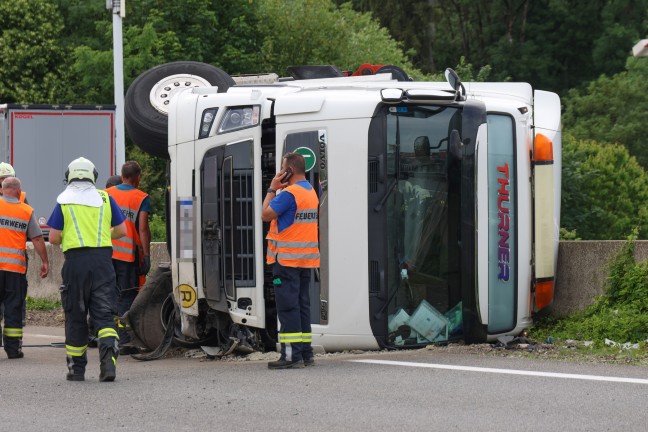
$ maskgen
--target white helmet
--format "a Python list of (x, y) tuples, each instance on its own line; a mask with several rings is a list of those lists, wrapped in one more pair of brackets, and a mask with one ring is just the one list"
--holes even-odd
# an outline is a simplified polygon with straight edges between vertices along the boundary
[(13, 167), (9, 164), (5, 162), (0, 162), (0, 177), (15, 177), (15, 171)]
[(86, 180), (90, 181), (94, 184), (98, 176), (98, 173), (93, 163), (89, 160), (83, 157), (74, 160), (68, 165), (68, 169), (65, 174), (65, 179), (68, 184), (74, 181)]

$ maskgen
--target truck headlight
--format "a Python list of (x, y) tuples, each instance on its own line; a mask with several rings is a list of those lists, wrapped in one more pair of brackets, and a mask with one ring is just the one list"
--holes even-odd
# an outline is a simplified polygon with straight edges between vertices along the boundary
[(224, 115), (217, 133), (224, 133), (256, 126), (259, 124), (260, 114), (260, 106), (254, 105), (255, 106), (232, 107), (228, 108)]
[(208, 137), (217, 112), (218, 108), (210, 108), (203, 111), (199, 132), (199, 139)]

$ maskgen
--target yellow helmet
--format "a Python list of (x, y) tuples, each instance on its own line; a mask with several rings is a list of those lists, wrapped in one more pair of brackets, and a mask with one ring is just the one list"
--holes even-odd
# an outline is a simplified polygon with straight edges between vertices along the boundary
[(13, 167), (8, 163), (4, 162), (0, 162), (0, 177), (15, 177), (15, 171)]
[(89, 160), (83, 157), (81, 157), (72, 161), (68, 166), (68, 168), (65, 174), (65, 179), (69, 184), (73, 181), (87, 180), (92, 182), (94, 184), (98, 176), (98, 173), (93, 163)]

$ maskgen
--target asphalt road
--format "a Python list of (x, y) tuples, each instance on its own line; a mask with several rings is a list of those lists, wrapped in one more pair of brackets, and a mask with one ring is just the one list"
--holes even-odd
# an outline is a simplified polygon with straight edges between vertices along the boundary
[[(89, 349), (90, 360), (85, 382), (66, 382), (65, 350), (61, 348), (27, 346), (25, 359), (9, 360), (0, 353), (0, 431), (168, 431), (419, 431), (452, 430), (467, 431), (647, 431), (648, 368), (644, 367), (577, 363), (451, 354), (434, 351), (415, 351), (317, 357), (315, 367), (298, 370), (269, 371), (265, 361), (223, 361), (192, 358), (169, 358), (151, 362), (140, 362), (129, 357), (119, 357), (117, 381), (110, 383), (98, 383), (99, 368), (96, 349)], [(36, 345), (62, 341), (62, 329), (26, 327), (25, 345)]]

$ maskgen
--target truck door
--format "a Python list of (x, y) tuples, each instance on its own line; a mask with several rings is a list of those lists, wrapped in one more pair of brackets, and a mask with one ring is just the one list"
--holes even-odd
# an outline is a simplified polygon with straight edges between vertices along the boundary
[(318, 195), (319, 201), (319, 232), (320, 268), (311, 270), (310, 298), (311, 302), (311, 324), (328, 325), (328, 238), (326, 234), (328, 230), (327, 172), (326, 154), (327, 138), (326, 129), (293, 133), (289, 133), (285, 138), (283, 153), (296, 152), (303, 155), (306, 165), (306, 177)]

